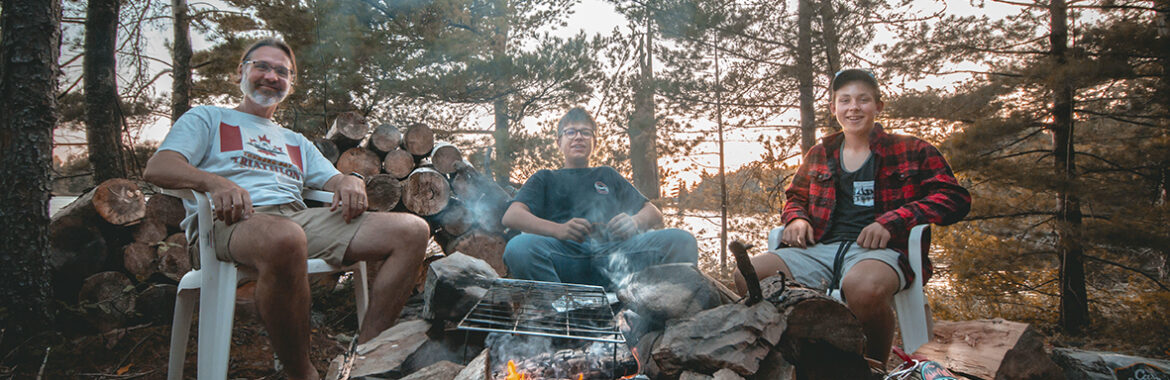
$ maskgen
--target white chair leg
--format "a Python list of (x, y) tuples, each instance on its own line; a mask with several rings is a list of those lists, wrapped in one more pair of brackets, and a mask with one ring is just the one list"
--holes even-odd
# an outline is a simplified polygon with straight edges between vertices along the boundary
[(363, 323), (367, 311), (369, 299), (368, 280), (367, 262), (362, 261), (357, 264), (352, 276), (353, 285), (355, 292), (355, 302), (357, 310), (357, 316), (359, 331)]
[(186, 356), (186, 350), (189, 338), (189, 331), (194, 310), (194, 304), (197, 294), (194, 289), (179, 290), (176, 301), (173, 320), (168, 367), (168, 380), (181, 380)]
[(220, 278), (209, 277), (204, 281), (200, 299), (199, 343), (198, 359), (198, 379), (226, 380), (228, 367), (235, 299), (235, 288), (237, 271), (233, 263), (217, 262), (212, 264), (215, 268), (204, 275), (213, 275)]

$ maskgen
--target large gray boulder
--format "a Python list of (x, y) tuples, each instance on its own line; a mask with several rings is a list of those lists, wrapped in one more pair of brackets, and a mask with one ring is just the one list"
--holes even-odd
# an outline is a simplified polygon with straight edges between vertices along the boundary
[(661, 323), (672, 319), (691, 316), (701, 311), (710, 309), (724, 304), (719, 290), (693, 265), (685, 263), (676, 263), (652, 266), (632, 275), (626, 285), (618, 291), (618, 296), (621, 301), (640, 316)]

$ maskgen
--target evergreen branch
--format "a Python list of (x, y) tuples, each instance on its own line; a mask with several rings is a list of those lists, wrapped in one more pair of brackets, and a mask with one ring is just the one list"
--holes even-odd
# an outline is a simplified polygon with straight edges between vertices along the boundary
[(1086, 254), (1082, 254), (1082, 256), (1088, 259), (1107, 264), (1137, 273), (1148, 279), (1165, 291), (1170, 291), (1170, 287), (1169, 287), (1161, 282), (1155, 277), (1137, 268), (1135, 268), (1116, 262)]
[(665, 94), (657, 94), (672, 100), (681, 100), (706, 105), (716, 105), (717, 103), (724, 106), (732, 106), (754, 108), (798, 108), (798, 105), (776, 104), (753, 103), (731, 102), (723, 101), (719, 102), (715, 102), (698, 98), (682, 96), (673, 96), (663, 93)]
[(1074, 153), (1078, 156), (1084, 156), (1096, 159), (1109, 165), (1115, 168), (1116, 171), (1127, 172), (1152, 181), (1156, 181), (1160, 179), (1153, 176), (1146, 175), (1132, 168), (1128, 168), (1093, 153), (1083, 152), (1078, 151)]
[(1052, 152), (1051, 150), (1039, 149), (1034, 149), (1036, 150), (1031, 150), (1013, 153), (1001, 156), (989, 158), (992, 160), (997, 160), (1011, 158), (1026, 155), (1040, 153), (1051, 154)]
[(1100, 112), (1093, 111), (1085, 109), (1074, 109), (1074, 112), (1077, 112), (1097, 116), (1103, 117), (1108, 119), (1130, 124), (1138, 125), (1148, 127), (1161, 127), (1160, 125), (1132, 120), (1127, 119), (1122, 117), (1111, 114)]
[(994, 2), (1031, 8), (1045, 9), (1049, 6), (1035, 3), (1028, 3), (1020, 2), (1005, 0), (991, 0)]
[(1083, 9), (1112, 10), (1129, 10), (1152, 11), (1166, 11), (1155, 7), (1132, 5), (1101, 5), (1097, 6), (1091, 5), (1069, 5), (1068, 8)]
[(1008, 144), (989, 151), (980, 155), (980, 158), (989, 158), (993, 154), (1013, 146), (1033, 137), (1043, 131), (1043, 129), (1036, 129), (1030, 133), (1015, 140), (1008, 143)]

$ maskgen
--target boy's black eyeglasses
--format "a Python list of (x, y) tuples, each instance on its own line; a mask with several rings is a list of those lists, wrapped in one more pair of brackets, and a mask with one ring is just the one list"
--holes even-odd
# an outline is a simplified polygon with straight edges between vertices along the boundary
[(589, 129), (567, 129), (562, 131), (562, 136), (566, 136), (571, 138), (575, 137), (579, 134), (585, 137), (590, 138), (594, 137), (594, 131)]

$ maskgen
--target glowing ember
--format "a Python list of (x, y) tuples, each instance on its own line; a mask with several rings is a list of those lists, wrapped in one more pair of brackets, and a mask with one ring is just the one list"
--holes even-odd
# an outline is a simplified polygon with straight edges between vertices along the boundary
[[(622, 380), (632, 379), (641, 373), (641, 362), (636, 347), (631, 347), (631, 353), (635, 360), (637, 364), (637, 370), (634, 374), (622, 377), (619, 379)], [(577, 380), (581, 380), (580, 378)]]
[(516, 372), (515, 363), (510, 359), (507, 364), (507, 369), (508, 373), (505, 380), (527, 380), (527, 376), (525, 374)]

